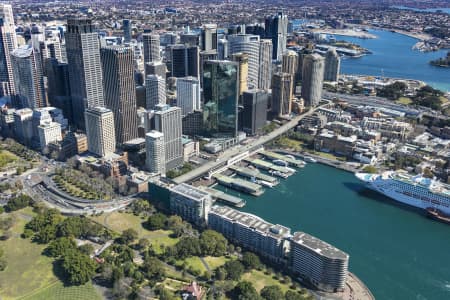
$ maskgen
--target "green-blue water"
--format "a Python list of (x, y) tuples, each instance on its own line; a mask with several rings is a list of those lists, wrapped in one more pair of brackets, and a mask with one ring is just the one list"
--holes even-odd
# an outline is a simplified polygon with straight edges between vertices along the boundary
[[(417, 210), (398, 205), (382, 196), (366, 190), (356, 179), (353, 174), (319, 164), (309, 164), (295, 175), (281, 182), (275, 189), (267, 189), (261, 197), (241, 196), (248, 202), (242, 210), (255, 214), (273, 223), (278, 223), (291, 227), (292, 231), (301, 230), (314, 235), (346, 251), (350, 256), (350, 270), (365, 282), (377, 299), (388, 299), (403, 300), (420, 299), (439, 300), (450, 299), (450, 226), (428, 219)], [(230, 194), (237, 194), (229, 190)]]
[(442, 50), (434, 52), (428, 52), (424, 53), (416, 50), (412, 50), (412, 46), (418, 41), (413, 38), (388, 31), (376, 30), (369, 31), (379, 37), (375, 39), (361, 39), (349, 37), (337, 37), (338, 40), (344, 40), (358, 44), (374, 53), (360, 58), (346, 58), (342, 60), (341, 69), (341, 74), (359, 74), (400, 78), (404, 78), (422, 80), (436, 88), (446, 91), (450, 91), (450, 68), (443, 68), (430, 65), (429, 61), (446, 56), (447, 50)]

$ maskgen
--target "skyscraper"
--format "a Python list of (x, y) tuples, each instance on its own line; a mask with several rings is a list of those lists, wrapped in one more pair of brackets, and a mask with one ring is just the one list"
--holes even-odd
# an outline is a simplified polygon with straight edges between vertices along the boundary
[(12, 69), (10, 53), (18, 47), (16, 38), (15, 25), (13, 16), (12, 7), (10, 4), (0, 4), (0, 97), (7, 95), (14, 95), (15, 93), (13, 73)]
[(153, 130), (146, 134), (145, 138), (146, 142), (146, 167), (147, 171), (154, 173), (158, 173), (165, 177), (166, 170), (165, 153), (165, 145), (164, 136), (161, 132)]
[(204, 113), (203, 117), (204, 123), (204, 129), (206, 134), (212, 136), (237, 137), (238, 116), (239, 78), (239, 66), (237, 62), (218, 61), (206, 61), (204, 67), (203, 81)]
[(43, 123), (38, 126), (38, 133), (39, 139), (40, 149), (43, 150), (47, 147), (49, 143), (61, 141), (62, 139), (61, 130), (61, 126), (60, 124), (56, 122), (49, 121)]
[(169, 49), (170, 62), (169, 64), (172, 77), (184, 77), (188, 76), (199, 77), (200, 70), (199, 67), (199, 49), (197, 46), (177, 45), (170, 45), (168, 51)]
[(269, 93), (261, 90), (251, 90), (243, 93), (243, 104), (242, 123), (242, 127), (243, 131), (250, 135), (254, 135), (260, 131), (265, 126), (267, 118), (267, 112)]
[(297, 73), (298, 61), (298, 56), (296, 52), (291, 50), (287, 50), (283, 53), (282, 60), (282, 71), (283, 73), (287, 73), (295, 77), (296, 71)]
[(259, 65), (258, 88), (264, 90), (269, 90), (271, 85), (272, 69), (272, 40), (268, 39), (260, 39)]
[(287, 37), (287, 32), (288, 20), (287, 15), (279, 11), (277, 15), (267, 17), (265, 21), (265, 34), (266, 38), (272, 39), (273, 47), (273, 59), (280, 61), (283, 53), (286, 49)]
[(125, 43), (129, 43), (131, 41), (132, 33), (131, 20), (127, 19), (123, 19), (122, 24), (124, 37), (124, 41)]
[(138, 126), (136, 100), (136, 96), (134, 80), (134, 64), (133, 52), (130, 47), (116, 46), (106, 47), (101, 49), (101, 56), (104, 78), (104, 84), (105, 106), (113, 112), (114, 118), (116, 142), (118, 146), (130, 140), (137, 138), (138, 134), (137, 130)]
[(143, 40), (144, 56), (144, 63), (146, 63), (154, 61), (159, 61), (161, 60), (160, 53), (160, 36), (156, 34), (146, 33), (145, 32), (142, 36)]
[(202, 86), (203, 70), (203, 66), (205, 61), (210, 60), (217, 60), (218, 55), (217, 50), (213, 49), (214, 50), (209, 50), (201, 51), (199, 54), (199, 66), (200, 74), (199, 72), (200, 82)]
[(201, 103), (200, 84), (198, 79), (194, 77), (185, 77), (177, 79), (176, 87), (177, 93), (177, 106), (181, 107), (182, 111), (182, 115), (184, 116), (191, 112), (195, 110), (199, 110)]
[(321, 55), (317, 54), (310, 54), (305, 57), (303, 62), (302, 79), (302, 90), (301, 94), (305, 102), (305, 106), (311, 106), (309, 107), (317, 106), (321, 100), (322, 94), (325, 64), (324, 59)]
[(259, 75), (260, 61), (259, 57), (260, 49), (260, 40), (259, 36), (255, 35), (238, 34), (228, 36), (229, 46), (229, 54), (233, 54), (242, 52), (248, 54), (248, 88), (257, 88), (259, 81)]
[(231, 55), (231, 60), (237, 62), (239, 66), (239, 96), (242, 96), (244, 92), (248, 90), (248, 83), (247, 85), (248, 79), (248, 54), (246, 53), (236, 53)]
[(325, 58), (325, 63), (324, 80), (327, 81), (334, 81), (334, 82), (338, 80), (340, 69), (340, 57), (337, 53), (335, 48), (330, 48), (327, 52)]
[(217, 48), (218, 40), (217, 29), (217, 25), (215, 24), (206, 24), (202, 26), (201, 37), (201, 50), (205, 51), (212, 50), (216, 50)]
[(273, 75), (272, 84), (272, 113), (279, 117), (285, 115), (290, 115), (292, 107), (293, 83), (293, 76), (287, 73), (282, 73), (278, 72)]
[(43, 83), (43, 79), (41, 71), (37, 64), (37, 59), (35, 51), (31, 45), (24, 45), (11, 52), (11, 61), (13, 68), (14, 79), (18, 104), (22, 107), (27, 107), (32, 109), (46, 106), (44, 86)]
[(164, 135), (164, 145), (165, 153), (166, 171), (180, 166), (183, 164), (183, 149), (181, 135), (182, 137), (182, 123), (181, 108), (177, 107), (171, 107), (165, 104), (157, 104), (154, 116), (155, 125), (155, 129)]
[(49, 104), (62, 110), (64, 115), (68, 118), (71, 123), (73, 122), (70, 92), (70, 87), (69, 78), (68, 67), (67, 63), (61, 63), (55, 58), (48, 58), (45, 62), (45, 66), (47, 77), (48, 86), (47, 91)]
[(101, 64), (98, 35), (91, 20), (87, 19), (69, 19), (67, 23), (67, 30), (65, 35), (67, 58), (69, 70), (69, 76), (71, 91), (73, 118), (75, 125), (81, 129), (85, 129), (84, 110), (91, 107), (104, 106), (103, 85), (103, 78)]
[(228, 58), (228, 40), (224, 39), (219, 39), (218, 42), (218, 46), (217, 50), (218, 54), (218, 58), (219, 60), (223, 60), (227, 58)]
[(167, 68), (165, 63), (161, 61), (153, 61), (155, 62), (150, 62), (145, 64), (145, 74), (146, 76), (151, 75), (157, 75), (165, 79), (166, 79)]
[(166, 104), (166, 86), (165, 79), (157, 75), (148, 75), (145, 82), (146, 88), (146, 110), (150, 110), (154, 109), (157, 104)]
[(114, 121), (114, 117), (112, 111), (106, 108), (101, 107), (87, 108), (85, 112), (86, 127), (86, 131), (88, 142), (88, 151), (102, 157), (106, 155), (114, 152), (116, 147), (116, 143)]

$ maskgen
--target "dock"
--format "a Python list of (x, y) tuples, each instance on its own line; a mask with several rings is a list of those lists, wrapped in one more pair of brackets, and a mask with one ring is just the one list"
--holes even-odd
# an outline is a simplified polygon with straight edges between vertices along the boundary
[(305, 166), (305, 162), (301, 160), (295, 158), (291, 155), (285, 155), (270, 151), (264, 150), (258, 153), (272, 160), (281, 160), (285, 161), (291, 166), (295, 167), (300, 168)]
[(219, 185), (220, 184), (234, 189), (240, 191), (256, 196), (259, 196), (263, 194), (264, 190), (261, 185), (238, 178), (236, 178), (220, 174), (216, 174), (212, 176), (218, 181)]
[(288, 175), (292, 175), (295, 171), (295, 170), (285, 167), (276, 165), (272, 163), (259, 159), (246, 159), (245, 161), (255, 166), (255, 167), (270, 171), (275, 171)]
[(230, 166), (229, 169), (237, 173), (238, 175), (249, 178), (253, 178), (267, 182), (273, 185), (274, 186), (278, 184), (279, 183), (277, 178), (267, 175), (258, 171), (259, 170), (254, 170), (244, 167), (234, 166)]
[(227, 194), (225, 192), (212, 188), (205, 187), (204, 190), (208, 192), (215, 200), (221, 202), (225, 204), (234, 206), (240, 208), (245, 206), (246, 202), (242, 199), (238, 197)]

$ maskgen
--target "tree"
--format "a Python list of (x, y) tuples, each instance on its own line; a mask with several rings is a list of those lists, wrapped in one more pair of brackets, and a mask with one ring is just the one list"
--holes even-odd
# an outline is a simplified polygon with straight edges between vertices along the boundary
[(121, 236), (119, 240), (122, 242), (120, 243), (128, 244), (132, 243), (134, 241), (138, 238), (138, 234), (137, 231), (131, 228), (130, 228), (123, 231)]
[(15, 211), (21, 209), (30, 205), (34, 202), (33, 201), (28, 195), (24, 194), (20, 194), (10, 199), (6, 205), (5, 206), (5, 210), (8, 212)]
[(50, 242), (50, 243), (45, 250), (46, 254), (52, 257), (58, 257), (66, 255), (69, 251), (74, 251), (72, 250), (76, 248), (76, 244), (75, 242), (72, 238), (62, 237), (54, 240)]
[(289, 290), (285, 293), (285, 299), (288, 300), (304, 300), (305, 298), (299, 293), (295, 291)]
[(227, 273), (225, 269), (226, 268), (220, 267), (215, 270), (215, 277), (216, 279), (222, 281), (220, 280), (225, 280), (226, 276), (227, 278)]
[(82, 253), (87, 255), (91, 255), (94, 251), (94, 249), (93, 245), (92, 245), (88, 243), (84, 244), (78, 247), (78, 250)]
[(256, 290), (250, 282), (246, 281), (240, 281), (236, 286), (233, 291), (234, 296), (233, 299), (246, 300), (259, 300), (260, 298)]
[(279, 285), (274, 285), (270, 286), (266, 286), (262, 289), (260, 293), (262, 298), (268, 300), (278, 300), (283, 298), (283, 293)]
[(175, 252), (177, 256), (179, 259), (183, 259), (192, 256), (199, 256), (201, 253), (200, 243), (198, 239), (197, 238), (189, 237), (183, 237), (175, 246)]
[(240, 262), (236, 260), (232, 260), (227, 262), (224, 264), (224, 267), (227, 273), (227, 278), (233, 280), (239, 280), (242, 275), (243, 274), (245, 269), (241, 262)]
[(163, 280), (165, 276), (165, 270), (163, 265), (160, 260), (154, 257), (148, 257), (144, 262), (144, 263), (141, 268), (144, 273), (145, 277), (148, 279), (156, 282), (157, 281)]
[(95, 270), (96, 266), (93, 260), (90, 259), (90, 257), (77, 251), (70, 251), (63, 257), (62, 262), (62, 268), (67, 277), (67, 281), (72, 285), (81, 285), (89, 281), (95, 274)]
[(225, 254), (227, 249), (227, 241), (222, 234), (217, 232), (213, 230), (205, 230), (200, 237), (200, 244), (203, 256), (221, 256)]
[(161, 213), (157, 213), (149, 217), (145, 225), (151, 230), (155, 230), (164, 229), (166, 222), (167, 218), (166, 215), (165, 215)]
[(138, 246), (140, 250), (145, 250), (150, 244), (149, 240), (144, 238), (140, 238), (138, 242)]
[(246, 252), (243, 254), (242, 261), (242, 262), (246, 269), (250, 270), (251, 269), (255, 269), (261, 266), (261, 263), (259, 257), (255, 254), (251, 252)]

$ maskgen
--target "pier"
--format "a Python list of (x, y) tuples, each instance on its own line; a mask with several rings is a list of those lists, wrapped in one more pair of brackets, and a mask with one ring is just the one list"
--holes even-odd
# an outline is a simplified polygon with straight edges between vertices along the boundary
[(291, 175), (296, 172), (295, 171), (295, 170), (285, 167), (276, 165), (272, 163), (259, 159), (246, 159), (245, 161), (253, 165), (258, 168), (260, 168), (264, 170), (279, 172), (286, 175)]
[(221, 202), (225, 204), (234, 206), (240, 208), (245, 206), (246, 202), (242, 199), (225, 193), (219, 190), (212, 188), (204, 188), (204, 190), (208, 192), (216, 201)]
[(219, 184), (250, 194), (255, 196), (259, 196), (262, 195), (264, 191), (261, 185), (238, 178), (236, 178), (220, 174), (216, 174), (212, 176), (217, 180)]
[(258, 152), (262, 155), (272, 160), (281, 160), (285, 161), (291, 166), (299, 168), (304, 167), (306, 163), (302, 160), (296, 159), (291, 155), (285, 155), (270, 151), (265, 150)]
[(238, 175), (252, 179), (253, 178), (267, 182), (273, 185), (274, 186), (278, 184), (278, 182), (277, 178), (267, 175), (258, 171), (259, 170), (254, 170), (244, 167), (234, 166), (230, 166), (229, 169), (237, 173)]

